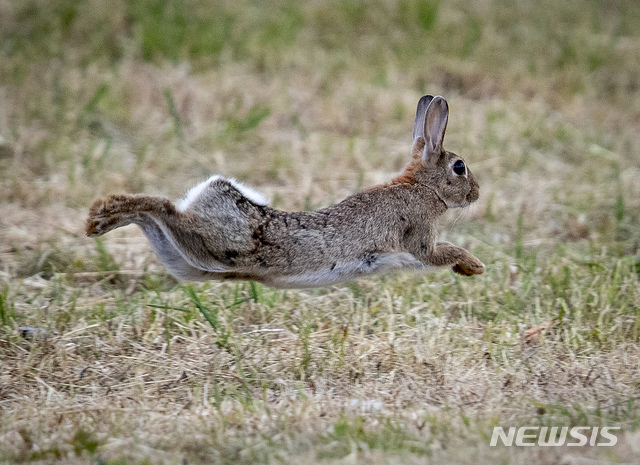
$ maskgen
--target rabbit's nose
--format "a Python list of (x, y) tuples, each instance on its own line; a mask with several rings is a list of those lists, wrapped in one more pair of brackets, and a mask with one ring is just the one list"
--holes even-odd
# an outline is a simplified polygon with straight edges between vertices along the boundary
[(467, 196), (467, 200), (470, 204), (478, 200), (479, 196), (479, 187), (477, 183), (473, 183), (471, 187), (471, 189), (468, 195)]

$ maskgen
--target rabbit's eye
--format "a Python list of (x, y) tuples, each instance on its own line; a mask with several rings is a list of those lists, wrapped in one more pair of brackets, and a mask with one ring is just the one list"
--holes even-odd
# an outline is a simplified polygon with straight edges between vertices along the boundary
[(455, 162), (453, 166), (453, 170), (456, 175), (464, 175), (465, 173), (465, 165), (463, 161), (459, 160)]

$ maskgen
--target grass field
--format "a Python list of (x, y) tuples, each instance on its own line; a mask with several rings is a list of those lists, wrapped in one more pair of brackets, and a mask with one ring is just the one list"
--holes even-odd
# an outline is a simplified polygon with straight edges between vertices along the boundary
[[(213, 0), (0, 0), (0, 460), (9, 463), (190, 464), (194, 463), (397, 464), (449, 463), (556, 464), (640, 463), (640, 6), (636, 0), (526, 1), (311, 0), (258, 2)], [(140, 192), (176, 198), (213, 172), (235, 177), (266, 193), (275, 207), (310, 210), (334, 203), (364, 187), (388, 180), (409, 161), (415, 103), (425, 93), (445, 95), (451, 107), (445, 147), (465, 157), (481, 186), (481, 200), (464, 211), (451, 211), (442, 223), (440, 238), (468, 248), (487, 265), (485, 275), (465, 279), (446, 270), (431, 274), (381, 277), (313, 291), (278, 291), (252, 283), (179, 283), (166, 273), (135, 226), (118, 230), (97, 241), (83, 237), (84, 219), (92, 199), (109, 193)], [(616, 447), (488, 447), (493, 426), (621, 426)]]

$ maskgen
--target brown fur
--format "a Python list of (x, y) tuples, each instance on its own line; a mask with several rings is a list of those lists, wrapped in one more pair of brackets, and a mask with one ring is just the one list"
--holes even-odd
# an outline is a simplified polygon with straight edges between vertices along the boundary
[(463, 249), (447, 243), (435, 242), (437, 219), (447, 208), (466, 205), (478, 199), (478, 185), (466, 167), (464, 176), (455, 174), (451, 167), (460, 157), (441, 148), (449, 110), (443, 98), (424, 96), (418, 105), (412, 160), (403, 173), (388, 184), (368, 189), (327, 208), (312, 212), (285, 212), (257, 203), (243, 187), (223, 178), (213, 178), (202, 185), (200, 190), (179, 209), (168, 199), (139, 195), (113, 195), (104, 200), (97, 200), (91, 207), (86, 227), (87, 236), (97, 236), (130, 223), (139, 224), (155, 251), (171, 273), (180, 278), (193, 280), (224, 279), (254, 280), (276, 287), (312, 287), (332, 284), (362, 276), (402, 269), (418, 269), (449, 266), (457, 273), (468, 276), (483, 273), (483, 263)]

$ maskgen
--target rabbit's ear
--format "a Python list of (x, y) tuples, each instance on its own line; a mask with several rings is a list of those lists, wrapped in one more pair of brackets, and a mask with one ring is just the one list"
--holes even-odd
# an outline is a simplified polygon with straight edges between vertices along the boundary
[(435, 155), (439, 158), (443, 149), (443, 140), (448, 120), (448, 105), (445, 99), (440, 96), (435, 96), (427, 108), (424, 124), (424, 130), (425, 142), (424, 155), (425, 159), (429, 158), (431, 154)]
[(427, 109), (433, 98), (433, 95), (424, 95), (419, 101), (417, 107), (415, 120), (413, 130), (413, 139), (414, 141), (419, 137), (425, 138), (424, 128), (425, 126), (425, 118)]

